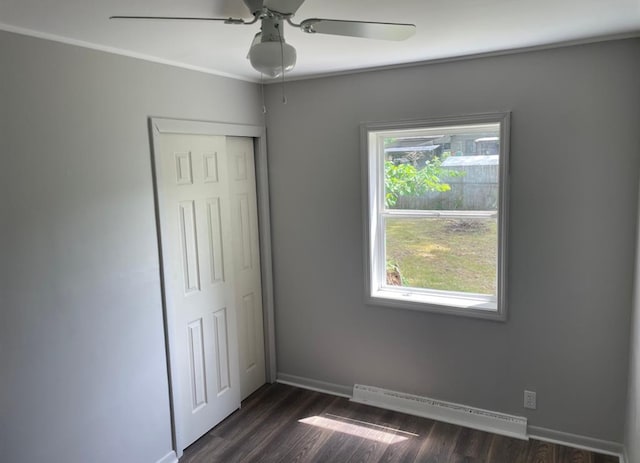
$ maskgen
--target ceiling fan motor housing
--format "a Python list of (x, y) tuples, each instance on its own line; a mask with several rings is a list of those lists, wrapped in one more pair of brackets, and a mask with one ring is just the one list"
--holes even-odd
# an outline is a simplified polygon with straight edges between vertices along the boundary
[(266, 17), (262, 19), (261, 26), (261, 42), (285, 42), (284, 37), (284, 31), (283, 22), (281, 18), (275, 17)]

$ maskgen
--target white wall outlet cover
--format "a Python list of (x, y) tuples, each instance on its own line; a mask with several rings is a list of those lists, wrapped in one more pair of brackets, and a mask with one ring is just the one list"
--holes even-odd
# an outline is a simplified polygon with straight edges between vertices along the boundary
[(537, 405), (536, 392), (532, 391), (525, 390), (524, 393), (524, 408), (531, 409), (536, 409)]

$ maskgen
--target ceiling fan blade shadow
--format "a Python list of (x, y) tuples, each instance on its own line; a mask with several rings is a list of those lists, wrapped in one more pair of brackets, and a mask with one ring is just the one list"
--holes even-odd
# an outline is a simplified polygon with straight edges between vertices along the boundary
[(313, 18), (302, 21), (300, 26), (303, 31), (310, 33), (316, 33), (384, 40), (401, 41), (413, 36), (417, 27), (413, 24), (391, 23), (337, 20), (317, 18)]
[(271, 10), (284, 14), (295, 14), (305, 0), (264, 0), (263, 6)]

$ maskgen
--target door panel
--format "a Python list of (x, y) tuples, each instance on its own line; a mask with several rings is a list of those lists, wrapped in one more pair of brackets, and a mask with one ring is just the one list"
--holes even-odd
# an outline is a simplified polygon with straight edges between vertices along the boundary
[(183, 201), (179, 203), (179, 221), (182, 249), (183, 271), (185, 290), (185, 294), (200, 290), (200, 280), (197, 250), (197, 245), (195, 205), (195, 201)]
[(189, 366), (189, 370), (191, 383), (192, 409), (192, 414), (207, 403), (206, 390), (205, 365), (203, 322), (202, 317), (188, 324), (188, 330)]
[(227, 312), (226, 308), (218, 311), (214, 315), (214, 325), (216, 354), (217, 378), (217, 395), (219, 396), (227, 391), (231, 386), (229, 364), (229, 344), (228, 337)]
[(208, 199), (207, 202), (208, 233), (209, 243), (211, 284), (219, 283), (224, 281), (224, 269), (223, 252), (222, 229), (221, 202), (219, 197)]

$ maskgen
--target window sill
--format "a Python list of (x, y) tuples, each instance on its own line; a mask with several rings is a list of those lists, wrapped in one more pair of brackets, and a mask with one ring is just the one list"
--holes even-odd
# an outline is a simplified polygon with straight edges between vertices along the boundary
[(423, 294), (396, 289), (382, 288), (372, 293), (366, 302), (372, 305), (404, 309), (471, 317), (499, 321), (506, 321), (505, 313), (499, 310), (495, 298), (466, 296), (451, 294)]

